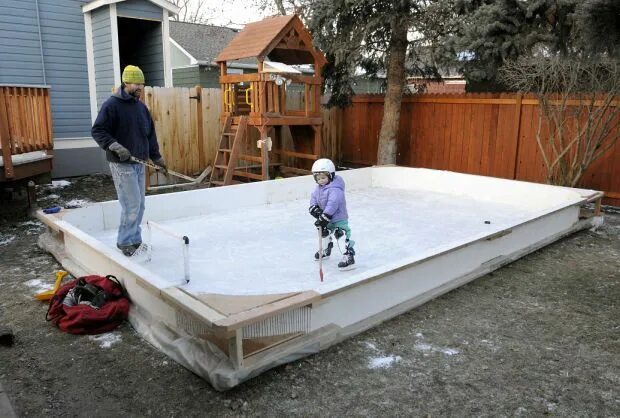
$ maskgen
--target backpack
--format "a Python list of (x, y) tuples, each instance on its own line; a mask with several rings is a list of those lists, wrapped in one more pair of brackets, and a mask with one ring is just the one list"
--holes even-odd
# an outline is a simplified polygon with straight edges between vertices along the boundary
[(46, 320), (51, 322), (63, 331), (72, 334), (98, 334), (108, 332), (116, 328), (128, 317), (129, 307), (129, 299), (124, 289), (116, 277), (111, 275), (105, 276), (92, 275), (79, 278), (59, 288), (52, 298), (46, 316)]

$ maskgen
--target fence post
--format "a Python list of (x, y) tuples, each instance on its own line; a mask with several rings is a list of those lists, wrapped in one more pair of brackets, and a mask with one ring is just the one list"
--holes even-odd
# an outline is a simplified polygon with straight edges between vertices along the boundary
[(5, 89), (0, 86), (0, 142), (2, 149), (2, 153), (5, 177), (9, 179), (13, 178), (14, 174), (12, 162), (12, 150), (10, 138), (10, 133), (9, 129), (5, 95)]
[(520, 144), (520, 131), (522, 107), (522, 94), (518, 93), (516, 98), (515, 111), (515, 119), (516, 127), (515, 131), (516, 139), (516, 148), (514, 164), (513, 179), (516, 180), (517, 178), (517, 173), (519, 160)]
[(201, 86), (195, 86), (196, 94), (196, 105), (197, 131), (199, 166), (199, 170), (205, 170), (204, 140), (203, 129), (203, 117), (202, 90)]

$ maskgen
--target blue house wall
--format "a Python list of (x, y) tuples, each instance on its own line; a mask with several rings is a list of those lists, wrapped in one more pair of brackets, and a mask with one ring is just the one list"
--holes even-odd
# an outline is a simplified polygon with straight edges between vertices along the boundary
[[(54, 177), (84, 174), (107, 170), (102, 151), (97, 148), (90, 134), (92, 122), (86, 44), (85, 21), (82, 6), (91, 2), (86, 0), (0, 0), (0, 84), (25, 85), (44, 85), (50, 87), (53, 130), (55, 145)], [(112, 26), (109, 4), (91, 11), (95, 89), (97, 108), (109, 97), (115, 84)], [(164, 64), (161, 23), (149, 29), (141, 45), (139, 59), (144, 70), (148, 85), (164, 86)], [(115, 3), (118, 17), (130, 18), (161, 22), (163, 18), (162, 8), (147, 0), (128, 0)]]
[(10, 1), (0, 0), (0, 84), (23, 84), (51, 86), (50, 94), (53, 120), (53, 134), (55, 139), (83, 137), (90, 135), (90, 120), (88, 86), (88, 74), (86, 58), (85, 35), (81, 5), (88, 2), (76, 0), (38, 0), (38, 13), (40, 20), (41, 42), (39, 40), (39, 27), (37, 19), (37, 2), (33, 0)]
[(94, 66), (96, 89), (97, 109), (99, 109), (103, 102), (109, 98), (112, 90), (115, 86), (112, 37), (111, 23), (110, 11), (108, 7), (102, 7), (91, 12), (93, 45)]

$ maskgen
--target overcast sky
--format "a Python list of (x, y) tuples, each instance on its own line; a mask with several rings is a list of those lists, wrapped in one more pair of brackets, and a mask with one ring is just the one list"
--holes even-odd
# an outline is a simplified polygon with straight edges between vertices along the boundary
[(235, 27), (251, 22), (261, 20), (265, 17), (274, 13), (269, 11), (263, 12), (257, 7), (252, 0), (209, 0), (207, 9), (205, 14), (209, 19), (207, 23), (212, 25), (231, 26)]

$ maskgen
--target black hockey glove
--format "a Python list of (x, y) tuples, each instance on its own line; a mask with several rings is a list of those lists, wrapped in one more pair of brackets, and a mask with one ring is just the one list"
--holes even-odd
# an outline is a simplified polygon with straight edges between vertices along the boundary
[(328, 215), (324, 213), (322, 213), (318, 218), (314, 225), (317, 227), (326, 228), (327, 226), (331, 221), (331, 216)]
[(309, 207), (309, 211), (310, 215), (317, 219), (319, 218), (322, 213), (322, 209), (317, 205), (313, 205)]

